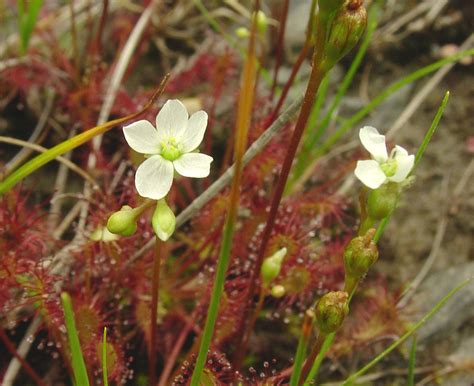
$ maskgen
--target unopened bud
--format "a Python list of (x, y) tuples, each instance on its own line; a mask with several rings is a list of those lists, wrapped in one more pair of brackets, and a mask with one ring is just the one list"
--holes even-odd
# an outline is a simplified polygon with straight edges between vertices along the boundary
[(261, 269), (261, 275), (262, 283), (264, 288), (268, 288), (269, 284), (279, 275), (281, 268), (283, 260), (287, 252), (287, 248), (282, 248), (276, 252), (276, 253), (269, 257), (264, 260)]
[(397, 204), (399, 196), (399, 188), (396, 183), (388, 183), (382, 185), (378, 188), (374, 190), (370, 191), (367, 201), (367, 212), (370, 217), (374, 220), (381, 220), (385, 218), (390, 215), (395, 208)]
[(123, 236), (129, 236), (135, 233), (137, 227), (136, 223), (137, 217), (140, 213), (135, 210), (129, 206), (125, 205), (118, 211), (112, 214), (109, 218), (107, 224), (107, 228), (111, 233), (115, 234), (119, 234)]
[(282, 285), (276, 285), (272, 287), (271, 292), (271, 296), (275, 297), (276, 298), (280, 298), (284, 296), (286, 292), (285, 287)]
[(343, 4), (345, 0), (319, 0), (318, 3), (319, 11), (319, 15), (321, 19), (325, 20), (329, 20), (332, 15), (336, 13)]
[(173, 212), (169, 207), (164, 199), (162, 199), (157, 202), (156, 208), (153, 214), (152, 219), (152, 225), (156, 235), (163, 241), (167, 241), (171, 236), (174, 232), (176, 224), (176, 218)]
[(235, 32), (236, 36), (242, 39), (248, 38), (250, 34), (249, 30), (247, 28), (243, 27), (240, 27), (235, 30)]
[(264, 12), (260, 10), (256, 12), (256, 24), (257, 30), (261, 35), (265, 34), (266, 31), (268, 26), (268, 20)]
[(367, 13), (360, 0), (347, 0), (337, 12), (333, 19), (329, 28), (328, 39), (325, 50), (326, 58), (326, 66), (330, 68), (339, 61), (355, 46), (362, 36), (365, 30), (367, 22)]
[(319, 300), (315, 307), (315, 314), (317, 323), (321, 333), (326, 334), (332, 333), (339, 329), (349, 311), (348, 304), (348, 293), (341, 291), (334, 291), (326, 294)]
[(372, 228), (368, 230), (364, 236), (359, 236), (352, 239), (346, 247), (343, 256), (346, 276), (358, 280), (366, 275), (371, 266), (378, 260), (378, 250), (373, 238), (375, 234), (375, 229)]

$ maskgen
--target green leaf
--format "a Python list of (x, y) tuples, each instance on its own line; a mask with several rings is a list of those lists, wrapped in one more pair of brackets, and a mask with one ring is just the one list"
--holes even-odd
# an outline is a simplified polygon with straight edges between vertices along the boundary
[(400, 338), (385, 350), (366, 365), (359, 370), (344, 381), (342, 385), (343, 386), (351, 385), (357, 378), (365, 373), (396, 348), (400, 345), (416, 332), (420, 328), (440, 310), (447, 302), (449, 300), (464, 287), (471, 282), (473, 278), (469, 278), (457, 286), (453, 289), (436, 304), (425, 316), (410, 329)]
[(70, 295), (65, 292), (61, 293), (61, 299), (63, 307), (66, 325), (67, 332), (72, 359), (72, 365), (75, 383), (78, 386), (89, 386), (89, 381), (85, 362), (82, 353), (79, 339), (75, 323)]
[(416, 349), (417, 345), (416, 336), (414, 336), (413, 339), (410, 352), (409, 365), (408, 377), (407, 382), (407, 386), (414, 386), (414, 373), (416, 357)]
[(21, 43), (22, 52), (25, 53), (28, 47), (30, 39), (36, 23), (39, 12), (43, 3), (43, 0), (33, 0), (27, 1), (23, 0), (19, 0), (17, 4), (18, 4), (18, 9), (19, 27)]

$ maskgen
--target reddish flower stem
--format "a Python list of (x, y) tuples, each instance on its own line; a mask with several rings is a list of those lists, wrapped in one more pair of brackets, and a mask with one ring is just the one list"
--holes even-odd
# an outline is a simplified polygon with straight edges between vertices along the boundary
[[(249, 304), (254, 294), (258, 280), (257, 280), (275, 222), (280, 204), (293, 161), (313, 106), (319, 86), (326, 72), (322, 65), (323, 59), (323, 54), (326, 32), (322, 27), (320, 22), (318, 24), (317, 36), (315, 50), (313, 57), (313, 66), (301, 109), (280, 173), (272, 200), (269, 215), (262, 235), (261, 242), (254, 268), (251, 272), (250, 282), (247, 298), (245, 304)], [(237, 345), (235, 361), (236, 369), (240, 368), (247, 348), (244, 344), (246, 334), (250, 334), (253, 329), (256, 318), (249, 317), (249, 313), (252, 312), (253, 307), (249, 306), (246, 309), (243, 319), (244, 327), (241, 342)], [(246, 326), (245, 321), (249, 321)]]
[(301, 386), (306, 383), (305, 382), (306, 378), (307, 378), (312, 366), (316, 359), (326, 338), (325, 334), (320, 333), (317, 337), (317, 339), (309, 356), (305, 362), (301, 374), (298, 385)]
[(3, 342), (7, 349), (20, 363), (28, 375), (35, 381), (37, 385), (42, 386), (46, 386), (46, 384), (30, 365), (26, 361), (23, 357), (18, 354), (13, 344), (8, 337), (5, 332), (3, 328), (0, 328), (0, 338)]
[(157, 319), (159, 295), (160, 270), (161, 262), (164, 253), (163, 249), (165, 244), (160, 241), (158, 237), (156, 237), (154, 258), (153, 263), (152, 286), (152, 302), (151, 306), (150, 329), (149, 365), (149, 385), (154, 386), (156, 385), (156, 354), (157, 332)]
[[(306, 39), (303, 47), (301, 50), (296, 62), (293, 66), (292, 71), (288, 80), (285, 85), (281, 95), (273, 112), (269, 121), (269, 125), (276, 119), (283, 104), (298, 72), (312, 44), (312, 34), (314, 19), (314, 17), (310, 17), (308, 21)], [(313, 15), (315, 11), (316, 1), (312, 1), (310, 12), (310, 15)], [(275, 71), (274, 88), (276, 83), (277, 69)], [(274, 91), (272, 88), (272, 96)]]
[(283, 53), (284, 38), (289, 7), (289, 0), (285, 0), (283, 6), (282, 12), (281, 12), (279, 28), (278, 41), (276, 49), (275, 60), (275, 65), (273, 82), (271, 92), (273, 98), (275, 91), (277, 82), (278, 74), (282, 59)]
[(173, 369), (173, 367), (184, 343), (186, 338), (191, 330), (193, 329), (193, 325), (190, 321), (186, 321), (186, 325), (181, 332), (171, 352), (167, 358), (164, 368), (160, 376), (160, 380), (159, 381), (158, 386), (164, 386), (169, 384), (168, 380)]

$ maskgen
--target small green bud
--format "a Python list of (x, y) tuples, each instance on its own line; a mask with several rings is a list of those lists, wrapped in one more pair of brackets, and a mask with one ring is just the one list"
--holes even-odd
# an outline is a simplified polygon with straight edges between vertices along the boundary
[(348, 292), (338, 291), (326, 293), (322, 298), (321, 297), (315, 307), (315, 311), (316, 321), (321, 333), (326, 334), (332, 333), (339, 329), (349, 311), (348, 304)]
[(260, 10), (256, 13), (256, 24), (257, 30), (261, 35), (265, 34), (266, 31), (268, 26), (268, 20), (264, 12)]
[(287, 252), (287, 248), (282, 248), (276, 252), (276, 253), (269, 257), (264, 260), (261, 269), (261, 275), (262, 283), (264, 288), (268, 288), (269, 284), (279, 275), (281, 268), (283, 260)]
[(163, 241), (167, 241), (171, 236), (174, 232), (176, 224), (176, 218), (173, 212), (164, 199), (162, 199), (157, 202), (156, 208), (153, 214), (152, 219), (152, 225), (156, 235)]
[(326, 59), (326, 67), (331, 68), (340, 60), (355, 46), (362, 36), (365, 30), (367, 22), (367, 13), (360, 0), (346, 0), (343, 6), (338, 10), (331, 23), (328, 35), (328, 38), (325, 49)]
[(346, 247), (343, 255), (345, 271), (346, 275), (352, 279), (358, 280), (366, 274), (370, 268), (378, 259), (378, 250), (373, 238), (375, 234), (375, 229), (372, 228), (368, 230), (364, 236), (359, 236), (352, 239)]
[(388, 183), (382, 185), (378, 188), (374, 190), (370, 191), (367, 201), (367, 212), (370, 217), (374, 220), (381, 220), (390, 215), (395, 208), (397, 204), (399, 196), (399, 188), (396, 183)]
[(276, 285), (271, 288), (271, 296), (275, 297), (276, 298), (280, 298), (284, 296), (286, 292), (285, 287), (282, 285)]
[(248, 38), (250, 34), (249, 30), (247, 28), (243, 27), (240, 27), (235, 30), (235, 32), (236, 36), (242, 39)]
[(136, 230), (136, 225), (137, 217), (140, 213), (136, 211), (128, 205), (125, 205), (118, 211), (112, 214), (109, 218), (107, 224), (107, 228), (111, 233), (115, 234), (119, 234), (125, 236), (129, 236), (133, 234)]

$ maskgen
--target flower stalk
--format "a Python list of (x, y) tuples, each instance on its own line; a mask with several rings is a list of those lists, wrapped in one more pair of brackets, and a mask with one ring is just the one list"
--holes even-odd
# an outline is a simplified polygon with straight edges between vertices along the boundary
[[(250, 287), (247, 294), (247, 303), (251, 298), (255, 290), (256, 275), (260, 271), (266, 251), (267, 246), (276, 220), (278, 210), (289, 175), (293, 161), (306, 126), (320, 85), (325, 75), (335, 63), (327, 61), (325, 55), (326, 41), (329, 30), (328, 20), (319, 18), (317, 23), (315, 47), (312, 62), (312, 69), (299, 116), (287, 150), (277, 183), (266, 224), (263, 233), (255, 265), (250, 282)], [(238, 354), (237, 368), (239, 368), (246, 349), (241, 342), (236, 351)], [(244, 331), (253, 331), (253, 323), (246, 325)], [(245, 315), (243, 319), (253, 321), (255, 318), (250, 318)], [(341, 47), (346, 52), (347, 47)], [(245, 332), (242, 336), (246, 336)]]
[(243, 158), (247, 145), (248, 132), (252, 110), (254, 95), (256, 76), (257, 63), (255, 53), (255, 45), (257, 29), (257, 19), (254, 17), (252, 21), (251, 31), (248, 43), (248, 49), (242, 79), (242, 85), (238, 103), (237, 126), (234, 151), (235, 173), (232, 182), (230, 196), (229, 209), (223, 231), (223, 236), (210, 303), (208, 310), (208, 314), (201, 339), (199, 350), (190, 385), (195, 386), (199, 385), (213, 334), (218, 312), (220, 300), (224, 291), (224, 286), (225, 276), (229, 262), (232, 243), (232, 239), (234, 231), (240, 194), (240, 186), (243, 169)]
[(156, 385), (156, 354), (157, 332), (157, 320), (159, 296), (160, 271), (161, 263), (165, 253), (165, 243), (161, 241), (159, 237), (155, 237), (155, 250), (153, 262), (152, 283), (152, 298), (150, 318), (150, 335), (149, 358), (149, 375), (150, 385)]
[(313, 329), (314, 313), (312, 310), (307, 310), (304, 317), (302, 325), (300, 337), (298, 343), (294, 364), (290, 381), (290, 386), (297, 386), (301, 375), (302, 368), (308, 345), (311, 334)]

